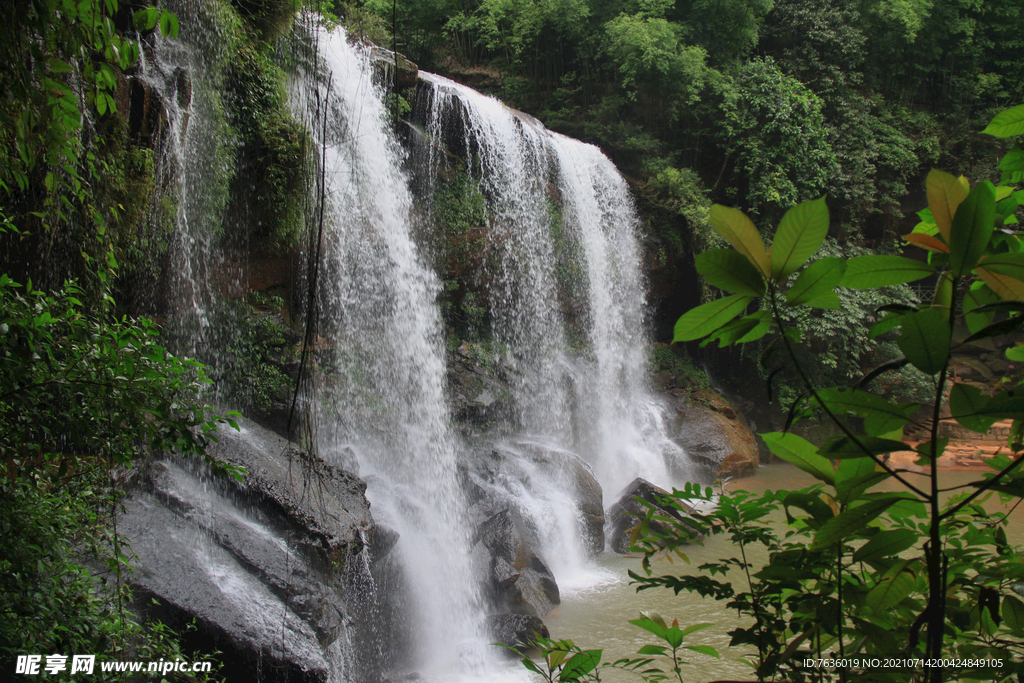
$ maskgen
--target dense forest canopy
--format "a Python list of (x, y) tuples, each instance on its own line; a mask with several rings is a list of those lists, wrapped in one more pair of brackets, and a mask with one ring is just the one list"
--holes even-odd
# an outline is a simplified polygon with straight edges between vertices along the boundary
[(709, 201), (741, 206), (765, 227), (793, 203), (828, 194), (837, 236), (868, 239), (868, 245), (885, 248), (882, 237), (893, 234), (905, 212), (921, 202), (900, 205), (932, 165), (977, 178), (993, 176), (997, 152), (992, 142), (975, 135), (996, 111), (1024, 99), (1024, 65), (1017, 57), (1024, 46), (1024, 6), (1011, 0), (631, 0), (368, 0), (335, 8), (372, 39), (395, 46), (423, 67), (464, 79), (541, 118), (549, 127), (600, 145), (637, 184), (648, 204), (663, 210), (653, 225), (670, 244), (680, 215), (693, 227), (702, 222)]

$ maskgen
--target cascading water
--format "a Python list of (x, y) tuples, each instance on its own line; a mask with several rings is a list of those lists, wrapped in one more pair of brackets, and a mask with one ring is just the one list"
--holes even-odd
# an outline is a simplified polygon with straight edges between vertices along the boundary
[[(490, 247), (497, 252), (496, 266), (485, 276), (495, 316), (494, 337), (509, 350), (505, 360), (516, 370), (516, 395), (522, 428), (535, 438), (551, 440), (557, 446), (575, 449), (589, 459), (606, 490), (617, 490), (637, 476), (670, 485), (665, 459), (671, 443), (661, 432), (656, 405), (646, 386), (645, 286), (641, 275), (636, 216), (626, 183), (608, 158), (593, 146), (547, 131), (540, 122), (472, 89), (439, 76), (420, 73), (430, 86), (426, 116), (428, 136), (436, 141), (453, 140), (452, 127), (462, 127), (455, 134), (487, 203), (491, 225)], [(586, 346), (582, 361), (567, 353), (571, 341)], [(572, 262), (560, 272), (567, 251)], [(584, 340), (573, 333), (585, 327)]]
[(638, 476), (665, 487), (671, 483), (665, 460), (678, 455), (678, 446), (665, 436), (661, 421), (661, 408), (647, 389), (644, 279), (642, 275), (637, 230), (638, 222), (626, 182), (608, 158), (595, 147), (554, 133), (550, 137), (559, 161), (559, 183), (566, 226), (574, 232), (582, 248), (587, 291), (589, 342), (594, 361), (584, 368), (583, 391), (577, 392), (576, 401), (582, 405), (576, 430), (578, 451), (589, 454), (604, 489), (611, 494)]
[(210, 364), (221, 349), (213, 337), (211, 310), (214, 304), (213, 273), (223, 265), (224, 255), (217, 245), (228, 183), (234, 172), (229, 149), (236, 143), (224, 124), (218, 84), (209, 81), (218, 70), (212, 65), (224, 60), (223, 40), (218, 40), (217, 27), (191, 5), (171, 3), (180, 20), (182, 35), (191, 37), (189, 42), (153, 36), (152, 50), (142, 50), (140, 56), (140, 78), (152, 94), (151, 110), (161, 110), (167, 118), (154, 124), (155, 130), (149, 131), (160, 150), (158, 158), (160, 180), (166, 191), (165, 206), (155, 208), (157, 214), (173, 206), (175, 231), (169, 247), (169, 305), (174, 338), (180, 354), (203, 357)]
[(401, 167), (402, 152), (388, 130), (381, 94), (373, 84), (368, 54), (349, 45), (341, 28), (333, 32), (319, 31), (317, 38), (323, 66), (297, 79), (292, 97), (295, 106), (306, 107), (311, 119), (320, 118), (316, 142), (323, 150), (326, 203), (320, 287), (322, 317), (320, 327), (330, 364), (325, 370), (321, 395), (315, 402), (320, 455), (360, 469), (377, 521), (395, 528), (401, 536), (394, 552), (401, 553), (408, 583), (415, 665), (426, 673), (465, 672), (484, 665), (488, 659), (481, 600), (470, 562), (466, 507), (457, 473), (459, 445), (451, 430), (444, 392), (445, 362), (442, 351), (440, 318), (435, 302), (441, 284), (421, 260), (411, 236), (412, 200)]
[[(444, 78), (420, 72), (428, 86), (423, 114), (432, 148), (447, 144), (464, 152), (472, 177), (476, 178), (489, 210), (491, 267), (478, 278), (486, 282), (494, 317), (493, 334), (499, 348), (508, 349), (503, 361), (513, 369), (513, 390), (526, 442), (505, 446), (513, 451), (523, 445), (546, 448), (553, 454), (568, 448), (588, 460), (606, 493), (613, 495), (637, 476), (670, 488), (673, 482), (666, 462), (680, 460), (680, 448), (665, 435), (662, 407), (646, 388), (645, 301), (637, 232), (638, 222), (625, 181), (608, 158), (595, 147), (548, 131), (537, 121), (471, 89)], [(562, 531), (541, 534), (547, 557), (579, 556), (552, 564), (561, 569), (559, 584), (578, 584), (584, 563), (577, 532), (555, 510), (564, 504), (534, 485), (529, 492), (510, 482), (506, 492), (531, 512), (539, 529)], [(432, 152), (430, 164), (447, 163), (444, 156)], [(509, 480), (530, 481), (527, 473)], [(570, 353), (570, 343), (585, 351)]]
[[(483, 616), (490, 605), (480, 589), (486, 580), (470, 549), (481, 548), (469, 523), (510, 508), (524, 518), (563, 590), (585, 590), (610, 579), (588, 564), (587, 553), (596, 550), (582, 525), (580, 499), (571, 492), (593, 473), (611, 495), (637, 475), (669, 486), (666, 459), (676, 447), (663, 435), (661, 409), (645, 388), (644, 296), (635, 215), (625, 182), (605, 156), (592, 146), (549, 132), (537, 121), (452, 81), (424, 73), (431, 99), (426, 123), (429, 138), (442, 139), (454, 121), (472, 174), (487, 205), (491, 259), (485, 274), (496, 342), (510, 373), (521, 436), (492, 445), (500, 463), (480, 485), (490, 496), (489, 509), (465, 499), (472, 456), (452, 428), (446, 395), (438, 278), (426, 265), (414, 240), (417, 213), (402, 166), (405, 155), (392, 135), (367, 53), (349, 45), (343, 32), (315, 30), (309, 37), (318, 54), (292, 79), (291, 102), (298, 118), (305, 120), (321, 159), (323, 235), (317, 291), (318, 337), (310, 344), (316, 365), (315, 394), (304, 397), (316, 427), (316, 449), (322, 457), (363, 476), (376, 520), (401, 536), (390, 557), (399, 557), (406, 596), (400, 629), (412, 642), (371, 643), (369, 658), (387, 657), (385, 650), (407, 650), (407, 660), (386, 662), (447, 681), (463, 675), (493, 682), (499, 677)], [(217, 220), (217, 191), (204, 180), (219, 174), (217, 126), (209, 111), (210, 87), (192, 88), (187, 100), (182, 96), (181, 72), (204, 73), (186, 49), (160, 42), (156, 62), (144, 71), (150, 85), (164, 93), (169, 124), (168, 142), (181, 189), (178, 201), (179, 241), (175, 312), (194, 353), (211, 352), (208, 332), (212, 271), (218, 259), (208, 220)], [(371, 604), (388, 592), (373, 584), (370, 557), (357, 557), (360, 599)], [(333, 680), (349, 678), (350, 663), (335, 666)], [(375, 612), (357, 599), (350, 604), (356, 611)]]
[(421, 72), (420, 78), (432, 85), (428, 133), (436, 141), (446, 138), (445, 126), (461, 125), (467, 153), (487, 204), (491, 226), (490, 245), (497, 252), (496, 267), (488, 275), (495, 338), (508, 344), (511, 352), (505, 360), (514, 369), (515, 394), (530, 399), (517, 401), (521, 424), (538, 436), (558, 435), (570, 421), (570, 402), (564, 386), (570, 379), (570, 368), (564, 353), (566, 345), (565, 330), (561, 320), (555, 257), (551, 235), (554, 208), (548, 199), (547, 188), (553, 157), (547, 132), (538, 121), (513, 111), (498, 101), (445, 78)]

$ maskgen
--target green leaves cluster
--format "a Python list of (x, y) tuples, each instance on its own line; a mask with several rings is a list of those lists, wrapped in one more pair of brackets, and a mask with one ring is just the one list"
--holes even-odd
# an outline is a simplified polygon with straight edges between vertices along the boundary
[[(0, 46), (11, 59), (0, 80), (9, 97), (0, 109), (0, 148), (8, 163), (0, 177), (9, 186), (27, 190), (33, 173), (38, 168), (45, 169), (45, 185), (51, 192), (62, 174), (80, 190), (82, 181), (77, 166), (81, 149), (82, 105), (102, 116), (117, 111), (115, 96), (119, 74), (139, 60), (138, 43), (124, 37), (114, 22), (121, 9), (117, 0), (31, 0), (19, 9), (17, 20), (7, 16), (0, 31)], [(139, 29), (148, 30), (158, 27), (163, 34), (173, 37), (177, 34), (178, 22), (171, 12), (150, 7), (134, 13), (134, 22)], [(76, 93), (71, 85), (78, 78), (85, 92)]]
[[(637, 656), (622, 658), (613, 662), (602, 662), (603, 650), (582, 650), (570, 640), (555, 640), (538, 637), (531, 643), (530, 649), (539, 649), (541, 656), (540, 664), (518, 650), (512, 650), (522, 656), (521, 662), (525, 668), (539, 675), (549, 683), (599, 682), (603, 673), (613, 669), (628, 672), (648, 683), (659, 683), (673, 680), (683, 683), (682, 666), (689, 663), (682, 658), (684, 650), (714, 657), (720, 656), (714, 648), (704, 645), (684, 645), (686, 637), (713, 625), (709, 623), (701, 623), (682, 628), (676, 619), (670, 625), (659, 613), (652, 611), (641, 611), (641, 618), (628, 622), (657, 637), (664, 645), (647, 644), (637, 650)], [(661, 667), (666, 665), (670, 666), (668, 672)]]
[[(712, 284), (732, 294), (690, 310), (676, 323), (675, 340), (718, 340), (721, 345), (753, 341), (777, 330), (761, 361), (769, 371), (781, 348), (803, 381), (804, 392), (792, 403), (784, 431), (761, 435), (773, 454), (818, 478), (826, 488), (723, 500), (711, 515), (692, 513), (676, 529), (647, 537), (648, 556), (675, 549), (696, 530), (708, 534), (731, 532), (742, 556), (702, 567), (713, 575), (736, 567), (748, 573), (750, 592), (736, 593), (730, 584), (703, 577), (637, 577), (643, 587), (658, 585), (714, 595), (755, 618), (753, 627), (733, 631), (733, 643), (757, 646), (759, 678), (778, 675), (800, 647), (837, 648), (840, 655), (900, 652), (938, 658), (950, 650), (968, 658), (984, 652), (1002, 659), (1005, 666), (987, 673), (1001, 678), (1019, 670), (1024, 648), (1024, 631), (1018, 631), (1016, 592), (1024, 568), (1006, 543), (1004, 515), (990, 515), (978, 502), (992, 490), (1020, 497), (1024, 476), (1018, 466), (1024, 447), (1024, 392), (1007, 382), (986, 391), (961, 381), (946, 387), (952, 352), (963, 345), (997, 339), (1024, 324), (1024, 251), (1015, 229), (1020, 190), (983, 181), (972, 187), (967, 180), (933, 169), (926, 182), (929, 207), (907, 242), (927, 250), (925, 259), (881, 254), (807, 261), (822, 245), (830, 223), (823, 199), (797, 205), (784, 214), (769, 251), (756, 227), (741, 211), (714, 205), (710, 224), (734, 249), (706, 251), (697, 258), (698, 271)], [(815, 386), (799, 361), (800, 333), (787, 325), (783, 311), (796, 307), (839, 308), (837, 289), (877, 289), (933, 277), (934, 294), (926, 305), (894, 301), (877, 309), (886, 315), (865, 332), (870, 339), (894, 330), (902, 357), (871, 370), (852, 388)], [(969, 430), (984, 432), (1001, 418), (1015, 421), (1007, 444), (1013, 455), (991, 459), (996, 472), (965, 487), (970, 490), (944, 503), (938, 485), (939, 462), (949, 441), (940, 431), (941, 408), (947, 396), (952, 417)], [(933, 378), (933, 398), (922, 420), (917, 403), (897, 403), (866, 390), (873, 378), (908, 365)], [(817, 446), (789, 431), (791, 424), (818, 409), (834, 422), (841, 434)], [(915, 450), (931, 482), (912, 481), (886, 461), (888, 453)], [(1020, 108), (999, 114), (987, 130), (1011, 135), (1021, 127)], [(789, 529), (781, 539), (762, 522), (764, 514), (779, 504), (785, 509)], [(769, 548), (769, 565), (755, 573), (742, 548), (753, 541)], [(901, 440), (906, 426), (925, 428), (930, 437), (918, 445)], [(871, 490), (893, 478), (906, 490), (880, 492)], [(944, 679), (942, 670), (918, 672), (931, 682)], [(754, 299), (764, 299), (761, 310), (743, 315)], [(701, 498), (699, 490), (686, 489), (678, 499)], [(863, 672), (878, 680), (891, 680), (882, 672)], [(994, 545), (994, 550), (979, 550), (974, 544)]]
[(217, 470), (241, 476), (241, 471), (211, 459), (205, 451), (220, 423), (232, 421), (218, 416), (198, 399), (206, 380), (203, 366), (194, 360), (175, 358), (158, 343), (158, 331), (149, 319), (112, 318), (109, 313), (88, 315), (84, 310), (78, 287), (69, 282), (63, 291), (47, 294), (16, 284), (3, 274), (0, 278), (0, 463), (4, 476), (42, 478), (58, 481), (84, 470), (130, 465), (141, 447), (202, 456)]
[[(749, 648), (759, 654), (749, 657), (759, 680), (810, 680), (800, 662), (807, 657), (865, 657), (915, 652), (922, 632), (919, 617), (928, 602), (927, 507), (908, 493), (868, 491), (889, 476), (867, 458), (843, 459), (837, 468), (805, 441), (791, 434), (765, 436), (774, 449), (780, 445), (823, 483), (807, 489), (756, 494), (739, 491), (714, 496), (691, 484), (656, 502), (679, 513), (678, 518), (658, 514), (650, 503), (649, 519), (657, 513), (660, 526), (637, 544), (645, 553), (645, 572), (630, 574), (641, 590), (656, 588), (690, 592), (724, 601), (752, 621), (730, 632), (732, 646)], [(958, 508), (966, 493), (948, 501), (940, 528), (948, 548), (946, 631), (952, 657), (1003, 659), (1002, 667), (947, 670), (948, 679), (1003, 680), (1021, 671), (1024, 637), (1019, 611), (1023, 604), (1014, 587), (1024, 572), (1024, 566), (1005, 538), (1006, 513), (992, 513), (976, 503)], [(735, 553), (700, 566), (700, 574), (654, 573), (654, 559), (674, 554), (697, 534), (727, 537)], [(814, 672), (826, 680), (889, 681), (918, 680), (929, 672), (919, 669)], [(768, 555), (765, 562), (751, 560), (760, 553)], [(784, 526), (776, 520), (784, 514)]]

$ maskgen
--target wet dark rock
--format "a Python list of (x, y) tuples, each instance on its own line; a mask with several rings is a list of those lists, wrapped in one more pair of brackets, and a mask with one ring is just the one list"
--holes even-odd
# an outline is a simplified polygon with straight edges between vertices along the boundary
[(451, 402), (453, 417), (467, 432), (487, 428), (490, 433), (510, 431), (514, 414), (511, 389), (502, 369), (493, 358), (477, 346), (464, 342), (449, 357), (447, 372), (448, 392)]
[(514, 510), (505, 509), (484, 521), (477, 529), (473, 540), (475, 556), (489, 562), (489, 597), (499, 610), (511, 613), (544, 616), (554, 609), (560, 602), (559, 590), (552, 574), (544, 561), (535, 552), (531, 532), (522, 516)]
[(265, 680), (326, 681), (331, 669), (326, 650), (343, 635), (352, 617), (346, 606), (345, 588), (353, 569), (365, 564), (364, 549), (376, 536), (361, 480), (309, 457), (281, 438), (251, 422), (241, 420), (242, 434), (222, 432), (212, 451), (215, 456), (248, 469), (243, 481), (211, 476), (205, 466), (173, 459), (156, 461), (135, 477), (118, 529), (137, 556), (131, 579), (137, 600), (136, 608), (145, 616), (158, 618), (179, 630), (195, 618), (197, 629), (194, 646), (209, 652), (211, 645), (225, 653), (221, 659), (234, 675)]
[[(608, 509), (607, 514), (610, 529), (609, 546), (613, 551), (621, 554), (629, 552), (631, 535), (634, 529), (645, 517), (648, 511), (647, 507), (634, 499), (638, 497), (654, 505), (658, 514), (682, 520), (683, 516), (675, 508), (662, 506), (657, 502), (659, 497), (668, 496), (669, 492), (641, 478), (637, 478), (632, 482), (619, 494), (617, 502)], [(666, 526), (652, 520), (650, 528), (653, 532), (661, 532)], [(700, 536), (693, 540), (700, 540)]]
[(518, 443), (515, 450), (532, 462), (540, 466), (545, 476), (575, 501), (582, 526), (582, 536), (589, 554), (594, 556), (605, 549), (605, 517), (603, 503), (603, 491), (589, 464), (574, 452), (533, 443)]
[[(409, 88), (417, 85), (419, 70), (416, 64), (403, 55), (374, 45), (370, 50), (370, 59), (377, 72), (377, 77), (381, 82), (392, 83), (399, 89)], [(393, 75), (397, 73), (397, 78)]]
[[(550, 638), (549, 630), (540, 618), (531, 615), (513, 614), (494, 614), (487, 617), (487, 627), (493, 641), (510, 647), (521, 648), (528, 645), (538, 637), (545, 638)], [(505, 650), (508, 655), (514, 655), (511, 651)]]
[(695, 404), (691, 404), (680, 410), (673, 425), (675, 441), (683, 447), (691, 462), (697, 462), (713, 479), (738, 478), (753, 475), (757, 470), (760, 459), (758, 447), (753, 434), (739, 422), (731, 408), (721, 411)]
[(605, 520), (602, 489), (589, 465), (579, 456), (569, 451), (532, 442), (493, 445), (487, 453), (481, 453), (473, 460), (464, 484), (470, 499), (473, 521), (478, 524), (488, 517), (503, 509), (516, 506), (514, 490), (520, 488), (535, 491), (534, 477), (541, 477), (552, 488), (562, 491), (572, 499), (576, 506), (581, 538), (589, 554), (596, 555), (605, 548)]

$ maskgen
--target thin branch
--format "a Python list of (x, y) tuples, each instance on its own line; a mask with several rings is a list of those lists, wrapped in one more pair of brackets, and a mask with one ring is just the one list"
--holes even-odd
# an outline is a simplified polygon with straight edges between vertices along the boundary
[(808, 390), (833, 422), (837, 425), (844, 434), (850, 439), (869, 457), (879, 466), (900, 482), (907, 488), (923, 498), (927, 499), (928, 495), (899, 475), (896, 470), (890, 467), (875, 454), (863, 445), (859, 440), (846, 426), (828, 407), (822, 399), (797, 360), (795, 353), (790, 340), (784, 330), (775, 295), (775, 289), (773, 288), (768, 292), (772, 307), (775, 320), (779, 327), (784, 344), (800, 376)]
[(1018, 457), (992, 478), (985, 481), (984, 485), (980, 487), (961, 502), (955, 505), (940, 516), (940, 519), (945, 519), (953, 515), (984, 493), (1024, 462), (1024, 458)]

